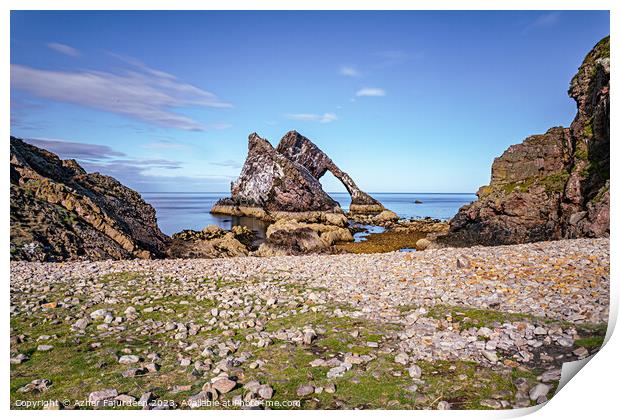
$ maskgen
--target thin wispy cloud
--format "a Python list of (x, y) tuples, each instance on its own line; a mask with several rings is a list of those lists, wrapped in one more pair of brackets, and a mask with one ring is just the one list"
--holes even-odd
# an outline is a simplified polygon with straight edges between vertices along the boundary
[(203, 131), (208, 128), (196, 121), (175, 111), (174, 108), (187, 107), (232, 108), (232, 104), (218, 98), (215, 94), (179, 80), (175, 76), (146, 67), (136, 60), (130, 69), (118, 74), (94, 70), (72, 71), (56, 71), (39, 69), (17, 64), (11, 64), (11, 85), (14, 89), (26, 91), (38, 97), (74, 104), (121, 115), (159, 126), (192, 131)]
[(553, 12), (544, 13), (538, 16), (536, 19), (525, 26), (522, 32), (524, 35), (535, 29), (540, 28), (553, 26), (559, 22), (561, 16), (561, 12), (557, 11), (551, 11)]
[[(229, 177), (219, 175), (195, 177), (172, 175), (167, 175), (151, 172), (155, 170), (177, 170), (183, 168), (183, 163), (175, 160), (156, 158), (133, 158), (124, 153), (105, 145), (85, 143), (60, 139), (36, 138), (28, 138), (26, 142), (53, 152), (63, 159), (75, 159), (89, 172), (96, 172), (113, 177), (131, 188), (143, 191), (162, 189), (162, 185), (172, 186), (177, 185), (185, 185), (215, 182), (225, 185), (229, 182)], [(163, 187), (164, 190), (169, 187)]]
[(365, 87), (361, 89), (360, 89), (356, 92), (356, 96), (361, 97), (381, 97), (386, 96), (386, 92), (385, 90), (380, 88)]
[(77, 57), (80, 56), (80, 51), (68, 45), (60, 43), (52, 42), (51, 43), (47, 43), (46, 46), (52, 50), (65, 55), (73, 57)]
[(39, 121), (32, 119), (33, 111), (41, 111), (44, 107), (40, 104), (36, 103), (19, 98), (11, 97), (10, 104), (10, 123), (11, 129), (31, 130), (35, 131), (44, 129), (48, 124), (47, 122)]
[(332, 122), (338, 119), (336, 115), (332, 113), (317, 114), (309, 113), (300, 113), (296, 114), (287, 114), (286, 117), (291, 120), (300, 121), (327, 123)]
[(242, 164), (236, 161), (232, 160), (226, 160), (222, 161), (210, 162), (212, 165), (223, 167), (235, 168), (239, 168), (243, 165)]
[(117, 151), (108, 146), (84, 143), (65, 140), (45, 138), (30, 138), (25, 141), (38, 147), (51, 151), (63, 158), (91, 160), (97, 160), (122, 157), (126, 157), (125, 153)]
[(347, 77), (357, 77), (361, 76), (361, 73), (355, 68), (351, 66), (342, 66), (339, 71), (340, 74)]

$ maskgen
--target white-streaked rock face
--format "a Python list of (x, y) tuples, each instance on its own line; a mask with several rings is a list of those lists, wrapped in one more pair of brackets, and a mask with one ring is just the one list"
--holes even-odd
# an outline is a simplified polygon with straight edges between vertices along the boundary
[[(218, 201), (211, 210), (214, 213), (252, 216), (264, 219), (278, 219), (285, 213), (342, 213), (341, 206), (327, 194), (318, 180), (329, 170), (345, 185), (352, 198), (351, 210), (378, 212), (384, 209), (380, 203), (359, 189), (350, 177), (336, 166), (328, 156), (309, 140), (295, 131), (291, 131), (284, 136), (275, 150), (268, 141), (253, 133), (249, 136), (248, 155), (239, 177), (231, 186), (231, 197)], [(312, 215), (306, 214), (296, 218), (307, 221)]]

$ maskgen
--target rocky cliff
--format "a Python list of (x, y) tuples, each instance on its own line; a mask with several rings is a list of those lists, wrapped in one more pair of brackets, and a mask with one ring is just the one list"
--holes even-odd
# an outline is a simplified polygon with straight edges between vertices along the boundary
[(266, 140), (254, 133), (249, 136), (248, 154), (239, 178), (231, 185), (231, 197), (218, 201), (211, 210), (214, 213), (242, 215), (274, 220), (283, 217), (341, 225), (347, 224), (340, 206), (323, 189), (318, 179), (329, 170), (343, 182), (352, 197), (353, 203), (364, 210), (377, 212), (383, 210), (381, 204), (359, 189), (350, 177), (336, 166), (327, 155), (309, 140), (292, 130), (285, 135), (276, 149)]
[(151, 206), (144, 202), (138, 193), (124, 186), (113, 178), (96, 173), (89, 174), (73, 160), (61, 160), (54, 154), (26, 143), (19, 139), (11, 137), (10, 185), (11, 209), (10, 215), (11, 229), (10, 235), (11, 259), (37, 261), (90, 260), (163, 257), (168, 239), (157, 227), (155, 211)]
[(570, 84), (568, 94), (577, 102), (577, 115), (569, 128), (556, 127), (541, 135), (530, 136), (521, 143), (510, 147), (493, 162), (490, 185), (479, 188), (478, 200), (461, 208), (451, 222), (450, 234), (442, 240), (454, 244), (483, 244), (487, 245), (508, 244), (565, 238), (609, 236), (609, 227), (610, 85), (609, 36), (598, 43), (586, 57)]

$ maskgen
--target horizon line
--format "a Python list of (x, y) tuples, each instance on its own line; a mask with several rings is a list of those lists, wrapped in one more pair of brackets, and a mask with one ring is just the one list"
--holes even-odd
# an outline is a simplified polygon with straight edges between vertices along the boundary
[[(145, 194), (175, 194), (173, 193), (182, 194), (228, 194), (228, 192), (218, 191), (137, 191)], [(467, 194), (471, 195), (475, 195), (475, 192), (367, 192), (367, 194), (433, 194), (437, 195), (440, 194), (463, 195)], [(346, 192), (325, 192), (328, 194), (345, 194), (349, 195), (349, 193), (345, 191)]]

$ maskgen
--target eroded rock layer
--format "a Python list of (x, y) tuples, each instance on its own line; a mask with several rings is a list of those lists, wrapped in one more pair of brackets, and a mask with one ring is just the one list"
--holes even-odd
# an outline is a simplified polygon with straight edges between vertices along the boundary
[(450, 233), (444, 241), (456, 244), (508, 244), (565, 238), (609, 236), (609, 228), (610, 90), (609, 37), (605, 37), (587, 55), (570, 85), (569, 94), (577, 103), (577, 114), (569, 129), (559, 127), (550, 129), (547, 133), (528, 137), (523, 143), (511, 146), (493, 163), (490, 185), (479, 188), (478, 200), (461, 208), (451, 222)]
[(54, 154), (26, 143), (11, 136), (10, 188), (11, 200), (11, 259), (38, 261), (92, 260), (164, 257), (167, 238), (157, 227), (155, 211), (150, 205), (144, 202), (138, 193), (124, 186), (113, 178), (96, 173), (89, 174), (73, 160), (62, 160)]

